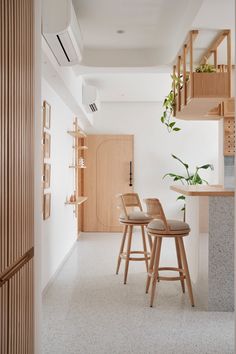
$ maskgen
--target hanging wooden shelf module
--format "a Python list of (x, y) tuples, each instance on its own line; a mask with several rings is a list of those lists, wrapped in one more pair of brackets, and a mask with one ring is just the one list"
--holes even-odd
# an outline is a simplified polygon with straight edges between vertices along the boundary
[[(214, 65), (216, 69), (216, 72), (207, 73), (203, 72), (193, 72), (193, 46), (194, 42), (199, 32), (195, 30), (190, 32), (188, 37), (182, 49), (177, 58), (177, 63), (173, 68), (173, 75), (178, 78), (179, 82), (174, 88), (174, 91), (176, 95), (175, 117), (180, 119), (193, 120), (212, 120), (221, 119), (223, 115), (223, 111), (222, 102), (231, 97), (231, 78), (232, 74), (231, 53), (231, 41), (230, 30), (225, 30), (221, 31), (207, 50), (202, 57), (199, 64), (205, 64), (210, 55), (214, 55)], [(218, 65), (217, 60), (217, 48), (226, 37), (227, 39), (227, 65)], [(190, 57), (189, 62), (189, 70), (187, 73), (187, 53)]]

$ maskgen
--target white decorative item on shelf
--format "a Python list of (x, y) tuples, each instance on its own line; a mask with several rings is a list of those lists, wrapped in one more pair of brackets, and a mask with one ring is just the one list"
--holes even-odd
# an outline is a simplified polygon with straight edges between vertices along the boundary
[(84, 168), (85, 167), (85, 163), (84, 158), (80, 157), (78, 161), (79, 166), (82, 168)]

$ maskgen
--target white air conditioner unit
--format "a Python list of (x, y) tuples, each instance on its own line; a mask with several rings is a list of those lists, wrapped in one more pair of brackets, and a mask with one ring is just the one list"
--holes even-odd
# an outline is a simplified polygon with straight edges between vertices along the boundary
[(62, 66), (69, 66), (77, 64), (82, 60), (82, 41), (79, 26), (73, 5), (71, 0), (44, 0), (43, 9), (43, 35), (52, 51), (58, 62)]
[(99, 110), (100, 108), (100, 101), (97, 88), (96, 87), (84, 84), (83, 83), (82, 92), (82, 103), (87, 113), (93, 113)]

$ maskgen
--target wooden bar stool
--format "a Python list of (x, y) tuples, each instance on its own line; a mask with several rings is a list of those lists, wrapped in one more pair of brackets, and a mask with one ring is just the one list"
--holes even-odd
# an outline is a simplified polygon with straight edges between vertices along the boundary
[[(145, 261), (147, 272), (148, 270), (148, 261), (150, 258), (150, 254), (147, 250), (146, 240), (145, 235), (145, 231), (144, 227), (148, 225), (148, 224), (152, 219), (143, 211), (139, 197), (137, 193), (127, 193), (118, 195), (120, 209), (121, 209), (121, 213), (119, 219), (120, 223), (124, 226), (124, 231), (119, 253), (118, 257), (116, 273), (117, 275), (120, 267), (121, 259), (125, 260), (124, 284), (126, 285), (129, 266), (129, 261)], [(131, 250), (132, 237), (133, 233), (133, 226), (140, 226), (142, 234), (143, 250)], [(125, 243), (127, 234), (128, 232), (128, 237), (127, 248), (125, 252), (124, 251)], [(143, 255), (143, 257), (134, 257), (130, 255), (137, 254)], [(150, 235), (149, 238), (150, 249), (152, 244)], [(134, 208), (139, 209), (134, 211)]]
[[(185, 287), (184, 280), (186, 280), (191, 305), (194, 306), (194, 302), (192, 288), (183, 239), (183, 237), (188, 236), (190, 231), (190, 227), (187, 223), (177, 220), (167, 220), (164, 213), (162, 206), (159, 200), (154, 198), (144, 199), (147, 206), (147, 214), (154, 219), (148, 224), (147, 229), (148, 234), (154, 237), (154, 241), (151, 256), (146, 286), (146, 293), (148, 293), (151, 280), (152, 278), (152, 284), (150, 305), (152, 308), (156, 289), (156, 283), (161, 280), (170, 281), (175, 281), (180, 280), (183, 293), (185, 292)], [(160, 256), (161, 252), (162, 239), (166, 237), (170, 237), (175, 239), (176, 250), (178, 265), (178, 267), (159, 267)], [(180, 275), (176, 277), (159, 276), (159, 271), (177, 271)]]

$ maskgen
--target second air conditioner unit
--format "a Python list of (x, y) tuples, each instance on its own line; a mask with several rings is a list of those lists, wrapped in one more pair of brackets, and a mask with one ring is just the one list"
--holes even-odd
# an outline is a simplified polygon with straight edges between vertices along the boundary
[(99, 110), (100, 108), (100, 101), (97, 88), (94, 86), (83, 84), (82, 91), (82, 103), (87, 113), (93, 113)]

